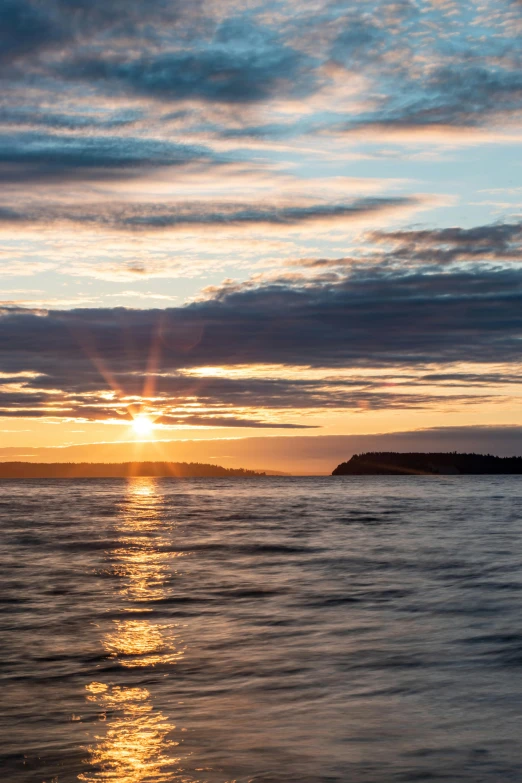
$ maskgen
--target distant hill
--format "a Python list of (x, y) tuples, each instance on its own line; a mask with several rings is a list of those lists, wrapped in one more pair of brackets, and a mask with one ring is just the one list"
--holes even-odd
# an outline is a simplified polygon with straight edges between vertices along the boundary
[(501, 457), (471, 453), (425, 453), (369, 452), (361, 454), (356, 454), (347, 462), (342, 463), (333, 471), (332, 475), (461, 475), (511, 474), (522, 475), (522, 457)]
[(247, 478), (264, 476), (264, 473), (241, 469), (229, 469), (214, 464), (192, 463), (159, 462), (123, 463), (39, 463), (17, 462), (0, 462), (0, 479), (37, 478), (119, 478), (142, 477), (172, 477), (181, 478), (222, 477)]

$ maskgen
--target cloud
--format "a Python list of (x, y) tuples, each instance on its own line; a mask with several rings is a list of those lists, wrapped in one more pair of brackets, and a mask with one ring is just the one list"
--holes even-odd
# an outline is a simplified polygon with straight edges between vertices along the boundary
[(44, 134), (26, 132), (17, 134), (0, 134), (0, 182), (12, 183), (44, 181), (57, 179), (61, 182), (68, 180), (84, 179), (103, 180), (135, 176), (148, 170), (160, 167), (182, 167), (192, 163), (207, 164), (216, 159), (208, 148), (142, 138), (106, 136), (91, 136)]
[[(504, 223), (498, 222), (470, 228), (455, 227), (430, 229), (385, 231), (381, 230), (369, 232), (366, 236), (367, 244), (366, 253), (338, 258), (306, 258), (294, 260), (292, 265), (314, 269), (328, 268), (339, 269), (349, 266), (354, 267), (363, 264), (370, 264), (384, 268), (429, 268), (433, 270), (453, 265), (460, 265), (471, 270), (471, 265), (502, 264), (519, 264), (522, 260), (522, 222)], [(9, 212), (5, 218), (9, 222)]]
[(310, 222), (343, 220), (415, 205), (419, 202), (415, 197), (375, 198), (357, 199), (347, 203), (319, 203), (303, 205), (281, 205), (265, 206), (261, 204), (245, 208), (238, 205), (228, 205), (226, 209), (217, 210), (209, 205), (204, 209), (179, 210), (168, 212), (161, 208), (140, 215), (124, 217), (116, 224), (120, 227), (169, 228), (196, 225), (224, 226), (279, 225), (297, 225)]
[[(345, 67), (348, 74), (362, 72), (368, 80), (369, 105), (356, 113), (350, 112), (338, 129), (357, 134), (372, 131), (393, 142), (403, 138), (411, 141), (416, 135), (421, 138), (431, 131), (429, 139), (447, 141), (451, 135), (456, 139), (461, 129), (506, 128), (510, 121), (517, 122), (522, 108), (522, 63), (520, 56), (518, 29), (510, 12), (515, 6), (509, 2), (494, 4), (488, 9), (477, 2), (467, 3), (465, 8), (450, 4), (433, 2), (435, 14), (428, 14), (429, 8), (404, 4), (393, 25), (383, 23), (387, 3), (381, 4), (365, 17), (349, 14), (340, 23), (345, 25), (331, 45), (331, 56)], [(460, 139), (472, 144), (478, 138), (467, 134)], [(329, 127), (336, 127), (334, 118)]]
[(11, 62), (19, 57), (54, 44), (58, 44), (64, 40), (64, 32), (51, 14), (46, 13), (45, 7), (25, 0), (0, 0), (0, 17), (2, 22), (0, 26), (0, 65)]
[[(187, 102), (192, 113), (202, 103), (211, 112), (198, 117), (202, 131), (217, 119), (221, 135), (286, 137), (291, 133), (321, 134), (328, 130), (403, 130), (478, 128), (516, 117), (522, 108), (522, 73), (516, 29), (506, 24), (520, 4), (508, 2), (506, 12), (487, 15), (479, 2), (472, 2), (466, 7), (467, 22), (439, 3), (421, 9), (413, 3), (372, 2), (362, 13), (359, 3), (321, 3), (312, 8), (281, 3), (278, 14), (262, 13), (260, 7), (237, 4), (202, 2), (118, 0), (0, 0), (2, 64), (8, 85), (37, 85), (54, 103), (62, 88), (78, 100), (100, 102), (110, 97), (145, 100), (144, 109), (149, 110), (148, 102)], [(339, 79), (348, 86), (358, 78), (364, 95), (357, 106), (351, 101), (343, 123), (343, 107), (336, 102), (337, 91), (329, 92)], [(290, 101), (297, 116), (299, 103), (314, 120), (307, 124), (282, 122), (274, 103)], [(248, 111), (241, 117), (233, 107), (264, 105), (262, 123)], [(43, 124), (67, 127), (60, 113), (44, 110)], [(231, 109), (226, 117), (220, 110), (224, 105)], [(327, 105), (321, 104), (320, 95), (327, 96)]]
[(189, 49), (174, 49), (136, 57), (121, 53), (105, 56), (99, 54), (69, 58), (60, 65), (60, 75), (67, 80), (84, 81), (107, 89), (140, 94), (165, 100), (184, 100), (192, 98), (221, 103), (250, 103), (267, 99), (273, 94), (304, 97), (314, 91), (317, 77), (314, 73), (313, 59), (288, 45), (272, 30), (255, 25), (247, 17), (227, 19), (217, 27), (212, 41), (193, 44)]
[(236, 228), (258, 226), (296, 226), (310, 223), (344, 221), (420, 205), (423, 200), (414, 196), (404, 197), (369, 197), (334, 203), (308, 203), (304, 204), (280, 203), (269, 204), (257, 203), (247, 206), (240, 204), (211, 202), (197, 203), (159, 204), (94, 206), (86, 204), (79, 209), (48, 204), (42, 207), (32, 205), (18, 209), (0, 206), (0, 224), (23, 223), (31, 224), (61, 222), (68, 222), (80, 225), (93, 225), (120, 230), (160, 230), (196, 227), (216, 227)]
[[(104, 394), (84, 396), (78, 395), (71, 395), (56, 389), (50, 390), (30, 388), (39, 384), (34, 383), (16, 384), (17, 390), (9, 390), (8, 384), (4, 384), (4, 388), (0, 387), (0, 418), (39, 418), (86, 422), (116, 422), (130, 425), (133, 420), (132, 412), (140, 411), (140, 406), (135, 402), (117, 400), (109, 406), (104, 399)], [(254, 417), (244, 417), (229, 410), (213, 411), (212, 409), (205, 414), (194, 413), (190, 407), (177, 406), (176, 411), (169, 411), (168, 400), (164, 401), (165, 408), (156, 402), (157, 408), (149, 406), (147, 410), (154, 420), (155, 424), (171, 427), (189, 427), (235, 428), (240, 427), (268, 429), (312, 429), (314, 425), (275, 420), (271, 421), (264, 421)]]
[[(174, 0), (151, 0), (145, 5), (137, 0), (46, 0), (42, 2), (35, 0), (0, 0), (0, 15), (2, 22), (0, 29), (0, 65), (11, 64), (24, 57), (33, 60), (53, 48), (59, 50), (66, 45), (70, 46), (103, 34), (116, 39), (134, 37), (150, 37), (150, 25), (174, 24), (182, 16), (186, 17), (185, 4)], [(194, 13), (201, 4), (196, 1), (191, 5)]]
[[(499, 395), (467, 394), (462, 392), (469, 374), (433, 374), (424, 376), (406, 375), (401, 383), (390, 377), (362, 377), (354, 373), (353, 377), (303, 379), (292, 377), (292, 370), (285, 379), (246, 377), (240, 378), (194, 378), (181, 374), (166, 376), (149, 375), (145, 381), (140, 374), (120, 372), (112, 376), (120, 391), (107, 404), (107, 389), (101, 374), (87, 370), (81, 378), (67, 372), (9, 383), (7, 378), (0, 388), (0, 416), (58, 417), (91, 421), (116, 420), (128, 422), (143, 404), (157, 424), (172, 426), (202, 426), (223, 427), (246, 426), (269, 428), (308, 428), (314, 425), (286, 421), (287, 412), (301, 410), (309, 413), (331, 411), (431, 409), (450, 405), (467, 406), (500, 400)], [(273, 418), (269, 421), (247, 415), (262, 410)], [(205, 412), (195, 412), (190, 402), (196, 399)], [(145, 403), (140, 402), (145, 389), (148, 395)], [(453, 387), (460, 387), (459, 391), (447, 392)], [(431, 392), (425, 390), (426, 385), (431, 385)]]
[[(357, 269), (327, 278), (229, 284), (192, 305), (162, 310), (98, 309), (34, 312), (5, 306), (0, 317), (0, 371), (5, 374), (34, 373), (13, 388), (4, 388), (4, 410), (13, 416), (35, 408), (35, 415), (48, 415), (54, 404), (60, 416), (91, 416), (97, 419), (128, 412), (145, 395), (148, 406), (173, 424), (182, 422), (213, 426), (275, 426), (259, 415), (260, 409), (278, 411), (275, 421), (282, 426), (296, 426), (280, 416), (285, 410), (374, 409), (406, 409), (493, 402), (491, 393), (463, 391), (471, 371), (449, 369), (459, 363), (514, 366), (513, 372), (492, 369), (491, 383), (503, 384), (502, 377), (518, 372), (522, 331), (522, 269), (493, 268), (416, 270)], [(238, 365), (249, 367), (268, 364), (290, 368), (285, 378), (268, 377), (210, 378), (187, 374), (191, 368)], [(367, 369), (412, 376), (403, 386), (392, 378), (363, 378)], [(296, 365), (323, 370), (317, 379), (302, 378), (290, 369)], [(190, 400), (195, 400), (204, 410), (190, 410)], [(430, 373), (424, 368), (436, 365), (440, 368)], [(110, 391), (110, 405), (103, 399)]]
[[(487, 400), (487, 385), (514, 385), (521, 337), (522, 225), (516, 218), (483, 226), (403, 230), (413, 210), (448, 206), (449, 199), (419, 196), (413, 180), (397, 182), (396, 176), (435, 177), (432, 191), (442, 192), (449, 168), (434, 169), (432, 157), (416, 169), (394, 145), (401, 139), (518, 140), (522, 101), (519, 2), (450, 4), (446, 0), (278, 3), (274, 5), (216, 0), (0, 0), (0, 82), (1, 275), (41, 274), (39, 302), (56, 302), (47, 312), (4, 308), (0, 321), (0, 368), (41, 373), (0, 391), (7, 414), (83, 416), (95, 421), (117, 415), (142, 394), (151, 350), (157, 359), (153, 373), (157, 412), (173, 425), (292, 427), (291, 410), (318, 411), (464, 406)], [(161, 310), (69, 309), (74, 302), (116, 301), (111, 281), (129, 279), (138, 290), (147, 276), (171, 278), (154, 296), (195, 297), (198, 274), (209, 287), (189, 305)], [(297, 371), (278, 378), (193, 378), (189, 369), (207, 365), (268, 364), (320, 369), (322, 378), (306, 379)], [(471, 160), (463, 157), (455, 174), (455, 197), (469, 198)], [(378, 186), (347, 184), (344, 173), (360, 174), (381, 174)], [(488, 372), (457, 370), (454, 365), (473, 360)], [(359, 222), (379, 228), (371, 234), (355, 236)], [(371, 382), (361, 377), (370, 367), (384, 376)], [(220, 275), (253, 277), (216, 285)], [(393, 382), (393, 372), (409, 377), (409, 387)], [(48, 295), (67, 276), (68, 289)], [(109, 389), (117, 395), (110, 405), (102, 395)], [(510, 366), (504, 373), (492, 368), (498, 361)]]
[(135, 125), (142, 115), (140, 109), (130, 109), (118, 111), (99, 111), (94, 114), (87, 111), (56, 112), (36, 106), (2, 106), (0, 110), (0, 126), (18, 126), (41, 127), (72, 131), (93, 130), (105, 131), (119, 129)]
[(382, 231), (374, 232), (369, 236), (370, 241), (379, 244), (389, 244), (395, 247), (386, 258), (407, 259), (409, 263), (420, 264), (426, 263), (444, 265), (453, 263), (474, 261), (519, 262), (522, 258), (522, 222), (497, 223), (465, 229), (460, 227), (426, 230), (418, 230), (386, 232)]
[(342, 63), (349, 68), (353, 68), (355, 64), (359, 65), (380, 59), (384, 50), (392, 41), (386, 30), (381, 26), (377, 18), (372, 19), (367, 16), (350, 14), (336, 21), (336, 26), (341, 28), (331, 45), (329, 54), (334, 61)]
[(411, 129), (436, 126), (444, 128), (485, 126), (489, 121), (497, 121), (522, 109), (522, 71), (499, 67), (487, 67), (460, 62), (436, 69), (423, 82), (410, 82), (409, 89), (411, 97), (397, 101), (397, 107), (384, 108), (380, 114), (361, 124), (384, 128)]
[[(89, 367), (89, 358), (82, 355), (82, 340), (89, 344), (114, 372), (134, 370), (140, 372), (151, 347), (156, 341), (161, 349), (161, 367), (164, 371), (193, 366), (270, 363), (330, 367), (356, 365), (384, 366), (403, 363), (462, 361), (518, 361), (522, 319), (522, 271), (518, 269), (439, 272), (391, 272), (371, 269), (337, 277), (331, 282), (296, 285), (275, 282), (268, 285), (237, 284), (216, 290), (211, 298), (185, 307), (157, 310), (94, 309), (48, 312), (44, 317), (28, 312), (6, 310), (0, 323), (0, 358), (7, 363), (1, 370), (24, 370), (45, 372), (47, 362), (54, 374), (58, 363), (70, 362)], [(133, 345), (130, 354), (124, 346)]]
[(162, 416), (156, 420), (156, 424), (165, 424), (171, 426), (200, 426), (216, 428), (240, 427), (270, 429), (313, 429), (314, 425), (299, 424), (295, 423), (260, 421), (256, 419), (231, 416), (205, 416), (192, 415), (188, 416)]
[[(47, 0), (47, 5), (50, 11), (59, 12), (78, 30), (81, 26), (86, 25), (102, 30), (115, 27), (117, 31), (128, 32), (132, 25), (145, 25), (155, 22), (162, 24), (174, 21), (182, 14), (184, 4), (178, 0), (149, 0), (144, 7), (142, 0), (53, 0)], [(196, 0), (193, 5), (194, 10), (202, 6)]]

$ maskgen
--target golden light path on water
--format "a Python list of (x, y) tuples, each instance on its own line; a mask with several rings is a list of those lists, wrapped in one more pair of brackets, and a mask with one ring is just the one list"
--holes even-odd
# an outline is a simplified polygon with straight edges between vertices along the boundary
[[(183, 648), (175, 627), (154, 623), (142, 617), (143, 609), (150, 611), (146, 606), (137, 609), (135, 605), (166, 597), (168, 593), (167, 587), (168, 561), (177, 554), (160, 549), (165, 542), (161, 535), (160, 496), (156, 479), (130, 479), (127, 486), (127, 498), (118, 525), (120, 547), (113, 552), (113, 573), (122, 578), (123, 583), (119, 590), (123, 611), (140, 612), (140, 617), (114, 621), (112, 629), (103, 636), (101, 642), (108, 656), (127, 669), (165, 664), (173, 664), (183, 656)], [(125, 686), (93, 681), (86, 686), (87, 700), (97, 706), (99, 719), (104, 725), (104, 733), (95, 736), (95, 744), (88, 747), (89, 763), (94, 769), (77, 776), (86, 783), (163, 783), (175, 781), (182, 783), (198, 783), (179, 768), (180, 758), (175, 755), (178, 742), (172, 739), (175, 727), (164, 714), (154, 708), (148, 688)]]
[(98, 768), (96, 772), (79, 774), (79, 779), (88, 783), (99, 783), (104, 780), (113, 783), (166, 783), (173, 780), (172, 764), (180, 760), (171, 758), (167, 751), (179, 743), (168, 739), (167, 735), (176, 729), (163, 714), (154, 710), (147, 688), (110, 687), (103, 683), (92, 682), (87, 686), (88, 700), (96, 703), (102, 711), (102, 721), (105, 711), (113, 711), (117, 717), (112, 717), (105, 736), (95, 737), (98, 741), (96, 746), (88, 748), (90, 756), (89, 762)]

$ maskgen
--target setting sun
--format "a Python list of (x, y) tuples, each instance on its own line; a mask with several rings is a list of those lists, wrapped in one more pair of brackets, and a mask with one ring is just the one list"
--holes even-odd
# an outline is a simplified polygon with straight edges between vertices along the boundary
[(132, 423), (132, 426), (135, 434), (141, 436), (146, 436), (151, 435), (154, 426), (152, 420), (148, 417), (144, 415), (140, 415), (135, 418)]

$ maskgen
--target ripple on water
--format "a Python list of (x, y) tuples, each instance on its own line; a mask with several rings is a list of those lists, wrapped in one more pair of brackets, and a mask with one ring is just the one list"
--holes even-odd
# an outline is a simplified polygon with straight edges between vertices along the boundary
[(325, 783), (402, 783), (419, 780), (485, 783), (522, 780), (522, 750), (518, 739), (522, 712), (520, 604), (522, 573), (522, 485), (518, 477), (462, 477), (451, 482), (371, 477), (337, 482), (330, 479), (196, 480), (143, 479), (90, 481), (4, 482), (0, 485), (0, 631), (3, 644), (1, 682), (4, 707), (0, 720), (2, 777), (10, 783)]

